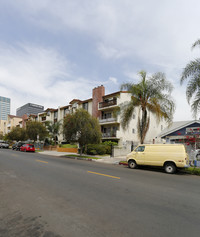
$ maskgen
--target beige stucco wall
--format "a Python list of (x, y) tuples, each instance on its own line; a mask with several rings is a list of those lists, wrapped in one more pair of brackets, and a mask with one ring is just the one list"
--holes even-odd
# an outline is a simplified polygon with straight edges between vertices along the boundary
[[(119, 125), (119, 128), (117, 132), (117, 138), (119, 138), (119, 145), (122, 146), (130, 145), (132, 141), (135, 144), (139, 143), (139, 141), (137, 133), (137, 129), (138, 117), (140, 111), (137, 107), (134, 112), (134, 116), (131, 120), (126, 130), (123, 129), (121, 125)], [(158, 143), (163, 142), (158, 137), (161, 131), (167, 127), (167, 122), (163, 121), (158, 122), (153, 114), (150, 114), (150, 126), (145, 139), (145, 143), (154, 143), (152, 142)], [(117, 105), (121, 105), (131, 100), (131, 95), (127, 93), (120, 93), (120, 94), (117, 98)], [(117, 120), (120, 124), (121, 118), (121, 112), (117, 117)], [(134, 132), (133, 134), (133, 130), (134, 128)]]

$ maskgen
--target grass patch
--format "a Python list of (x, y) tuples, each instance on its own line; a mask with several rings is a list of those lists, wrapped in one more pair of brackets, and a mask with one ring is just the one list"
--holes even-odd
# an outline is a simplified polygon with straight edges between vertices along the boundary
[(64, 155), (67, 157), (74, 157), (86, 159), (93, 159), (98, 160), (96, 159), (100, 159), (102, 158), (88, 156), (83, 156), (85, 155), (81, 156), (79, 155), (75, 155), (69, 154), (71, 155)]
[(200, 175), (200, 168), (198, 167), (188, 167), (190, 168), (186, 168), (185, 171), (190, 174), (196, 175)]

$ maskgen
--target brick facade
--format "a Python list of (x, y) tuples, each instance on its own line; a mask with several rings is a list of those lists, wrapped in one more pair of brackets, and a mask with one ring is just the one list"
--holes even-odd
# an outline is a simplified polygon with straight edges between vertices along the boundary
[(98, 103), (103, 101), (103, 96), (105, 96), (105, 88), (102, 84), (101, 86), (99, 86), (93, 89), (92, 102), (92, 116), (96, 117), (96, 118), (100, 117), (101, 111), (98, 110)]

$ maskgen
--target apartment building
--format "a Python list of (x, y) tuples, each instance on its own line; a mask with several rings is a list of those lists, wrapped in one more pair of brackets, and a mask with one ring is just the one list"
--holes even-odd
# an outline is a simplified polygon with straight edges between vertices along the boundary
[[(77, 109), (82, 108), (86, 110), (93, 116), (99, 119), (99, 123), (101, 127), (102, 135), (102, 141), (110, 140), (115, 141), (121, 146), (128, 144), (138, 144), (139, 142), (137, 134), (137, 124), (139, 112), (138, 108), (135, 111), (127, 129), (123, 130), (121, 126), (121, 116), (120, 109), (121, 105), (131, 100), (131, 95), (126, 91), (120, 91), (113, 93), (105, 95), (105, 88), (102, 84), (101, 86), (94, 88), (92, 92), (92, 98), (82, 101), (78, 99), (73, 99), (68, 105), (55, 109), (49, 108), (42, 113), (38, 114), (37, 120), (44, 123), (47, 121), (55, 122), (60, 121), (62, 122), (64, 118), (67, 114), (75, 112)], [(159, 138), (157, 137), (163, 129), (167, 127), (167, 125), (165, 121), (158, 122), (153, 114), (150, 117), (150, 127), (146, 137), (145, 142), (147, 143), (160, 142)], [(63, 141), (63, 137), (62, 132), (58, 137), (58, 141), (61, 142)]]
[(3, 135), (4, 135), (10, 132), (13, 127), (21, 126), (19, 127), (21, 127), (22, 117), (12, 115), (8, 115), (7, 118), (7, 119), (8, 120), (4, 121), (3, 126)]

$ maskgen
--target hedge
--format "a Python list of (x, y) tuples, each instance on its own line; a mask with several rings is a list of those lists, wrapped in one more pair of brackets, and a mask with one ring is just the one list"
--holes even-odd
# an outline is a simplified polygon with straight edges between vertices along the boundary
[(91, 155), (98, 155), (111, 154), (111, 146), (103, 144), (88, 144), (86, 150), (85, 149), (86, 154)]

